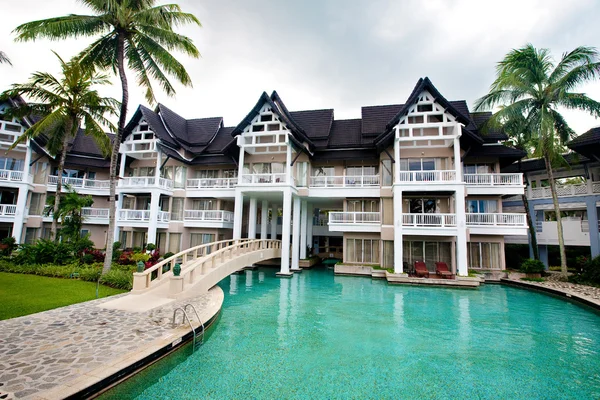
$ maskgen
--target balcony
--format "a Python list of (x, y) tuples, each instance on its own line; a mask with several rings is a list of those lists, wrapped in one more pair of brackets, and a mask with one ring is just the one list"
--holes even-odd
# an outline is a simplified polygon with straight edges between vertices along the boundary
[(510, 235), (527, 235), (527, 229), (528, 227), (525, 214), (517, 213), (466, 213), (466, 225), (470, 228), (470, 232), (474, 234), (487, 234)]
[[(108, 224), (109, 216), (109, 208), (99, 208), (85, 207), (81, 209), (84, 220), (83, 223), (86, 224)], [(47, 215), (43, 215), (43, 222), (51, 222), (53, 217), (53, 213), (51, 210)]]
[(362, 197), (380, 197), (380, 175), (361, 175), (359, 176), (310, 176), (309, 183), (310, 195), (313, 197), (324, 197), (328, 198), (332, 197), (341, 198), (350, 197), (359, 195)]
[(235, 178), (205, 178), (187, 179), (186, 186), (187, 189), (214, 189), (212, 188), (221, 189), (232, 189), (237, 185), (238, 179), (237, 177)]
[(119, 189), (124, 190), (138, 192), (147, 192), (152, 188), (165, 190), (171, 192), (173, 189), (174, 185), (173, 181), (165, 178), (147, 177), (128, 177), (122, 178), (119, 182)]
[[(563, 235), (565, 245), (570, 246), (590, 246), (590, 241), (589, 232), (592, 227), (589, 225), (589, 221), (576, 218), (569, 218), (565, 217), (562, 219)], [(558, 234), (557, 221), (538, 221), (536, 226), (537, 236), (538, 245), (558, 245)], [(600, 226), (594, 227), (600, 231)]]
[[(25, 172), (23, 171), (9, 170), (0, 169), (0, 182), (23, 182), (23, 181), (25, 177)], [(29, 176), (29, 182), (31, 183), (33, 181), (33, 177), (30, 173)]]
[[(589, 182), (585, 183), (572, 185), (556, 185), (557, 197), (567, 197), (594, 194), (600, 194), (600, 182)], [(531, 188), (528, 197), (530, 199), (551, 198), (552, 196), (550, 187), (540, 187), (538, 188)]]
[(415, 213), (413, 214), (403, 214), (403, 227), (426, 228), (439, 228), (456, 227), (456, 214), (428, 213), (419, 214)]
[(491, 173), (487, 174), (463, 174), (463, 180), (467, 188), (467, 194), (477, 195), (480, 194), (519, 195), (524, 192), (523, 175), (520, 173), (509, 174), (495, 173)]
[(156, 139), (152, 139), (132, 140), (133, 134), (127, 140), (120, 145), (120, 153), (125, 153), (129, 156), (133, 158), (140, 159), (152, 159), (156, 158), (156, 153), (157, 149), (156, 144)]
[[(148, 227), (150, 219), (151, 210), (125, 210), (118, 210), (118, 219), (117, 221), (120, 226), (144, 227)], [(170, 220), (170, 212), (162, 211), (158, 211), (157, 220), (158, 227), (167, 228)]]
[(184, 227), (191, 227), (214, 228), (224, 228), (233, 229), (234, 213), (230, 211), (218, 210), (184, 210)]
[(398, 177), (398, 182), (404, 185), (411, 186), (415, 186), (414, 189), (419, 190), (426, 189), (431, 191), (431, 184), (435, 185), (452, 183), (456, 183), (456, 170), (430, 170), (428, 171), (401, 171)]
[(329, 231), (346, 232), (381, 232), (381, 212), (329, 212)]
[(267, 173), (265, 174), (246, 174), (242, 175), (242, 184), (247, 185), (252, 185), (256, 184), (263, 185), (261, 184), (279, 185), (287, 183), (287, 173)]
[(0, 204), (0, 221), (12, 221), (16, 215), (17, 209), (16, 205), (6, 204)]
[[(70, 185), (76, 192), (84, 194), (109, 195), (110, 181), (108, 180), (99, 180), (82, 178), (66, 177), (62, 177), (62, 185)], [(49, 191), (55, 191), (58, 180), (58, 176), (50, 175), (47, 182)]]

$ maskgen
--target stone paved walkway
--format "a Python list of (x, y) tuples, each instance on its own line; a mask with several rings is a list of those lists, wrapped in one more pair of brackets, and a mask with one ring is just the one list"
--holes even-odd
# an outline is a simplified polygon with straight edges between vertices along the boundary
[(543, 282), (538, 282), (518, 280), (512, 280), (515, 282), (520, 284), (535, 287), (546, 287), (569, 295), (572, 297), (579, 297), (595, 304), (600, 307), (600, 288), (595, 287), (556, 280), (547, 280)]
[(157, 350), (188, 332), (191, 328), (185, 326), (173, 327), (171, 321), (174, 308), (190, 302), (197, 308), (201, 319), (206, 321), (220, 310), (223, 299), (223, 291), (216, 286), (204, 295), (172, 303), (144, 312), (134, 312), (102, 308), (98, 306), (127, 294), (77, 304), (27, 316), (0, 321), (0, 397), (8, 392), (7, 400), (27, 398), (40, 399), (63, 398), (93, 384)]

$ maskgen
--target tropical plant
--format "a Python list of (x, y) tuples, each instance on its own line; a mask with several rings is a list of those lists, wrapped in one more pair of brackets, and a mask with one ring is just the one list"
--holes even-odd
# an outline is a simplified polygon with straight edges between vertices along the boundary
[[(69, 185), (66, 185), (67, 192), (60, 195), (59, 205), (58, 210), (53, 212), (55, 220), (60, 220), (61, 226), (58, 236), (67, 241), (75, 244), (81, 240), (81, 231), (84, 220), (84, 217), (82, 212), (83, 208), (92, 206), (94, 201), (91, 195), (84, 196), (80, 195), (72, 189)], [(56, 202), (55, 196), (48, 196), (47, 201), (47, 206), (44, 212), (47, 215), (51, 213)]]
[(497, 66), (497, 75), (488, 94), (476, 101), (476, 110), (489, 109), (499, 105), (505, 105), (491, 117), (491, 124), (500, 124), (516, 115), (524, 115), (528, 130), (531, 134), (531, 143), (534, 149), (533, 156), (543, 157), (548, 175), (557, 222), (562, 274), (567, 275), (567, 263), (562, 224), (553, 171), (553, 167), (566, 164), (562, 156), (564, 143), (575, 135), (559, 111), (559, 107), (570, 110), (584, 111), (596, 117), (600, 117), (600, 103), (581, 93), (573, 92), (577, 87), (584, 83), (596, 80), (600, 74), (599, 54), (595, 48), (587, 47), (578, 47), (572, 51), (564, 54), (557, 63), (552, 59), (549, 49), (535, 49), (531, 43), (522, 48), (511, 50)]
[[(17, 40), (25, 41), (43, 38), (58, 40), (75, 37), (100, 37), (84, 50), (81, 55), (81, 62), (85, 65), (110, 68), (117, 73), (121, 81), (122, 99), (117, 132), (113, 145), (110, 168), (109, 222), (107, 234), (107, 244), (113, 243), (115, 223), (115, 188), (117, 176), (118, 151), (125, 126), (129, 96), (126, 66), (136, 74), (137, 85), (146, 89), (145, 97), (150, 104), (155, 103), (155, 95), (151, 80), (156, 80), (167, 95), (175, 95), (175, 90), (166, 75), (171, 75), (184, 85), (191, 86), (191, 79), (184, 67), (169, 51), (177, 50), (195, 58), (199, 57), (199, 52), (190, 38), (175, 32), (172, 27), (190, 23), (200, 26), (199, 20), (192, 14), (182, 12), (178, 4), (156, 5), (156, 0), (79, 0), (93, 11), (94, 15), (71, 15), (26, 23), (16, 28)], [(106, 245), (107, 255), (102, 273), (110, 271), (112, 255), (112, 246)]]
[[(110, 152), (110, 141), (102, 126), (115, 129), (105, 115), (116, 115), (116, 108), (119, 103), (115, 99), (101, 96), (93, 87), (110, 83), (106, 76), (97, 73), (91, 69), (84, 69), (76, 58), (67, 63), (55, 53), (61, 65), (62, 75), (58, 78), (48, 73), (37, 72), (32, 75), (29, 81), (23, 84), (14, 84), (10, 89), (3, 93), (2, 97), (16, 98), (24, 94), (30, 101), (16, 103), (16, 106), (5, 111), (8, 116), (22, 117), (34, 115), (37, 121), (20, 136), (16, 140), (11, 149), (21, 143), (33, 138), (40, 137), (45, 141), (48, 151), (58, 157), (58, 176), (62, 176), (68, 144), (76, 135), (83, 123), (83, 133), (93, 137), (99, 148), (107, 156)], [(51, 228), (52, 236), (57, 240), (57, 224), (59, 201), (62, 189), (62, 179), (58, 179), (54, 207), (54, 215)]]
[[(515, 148), (526, 152), (528, 158), (531, 156), (533, 151), (532, 140), (533, 135), (529, 128), (528, 122), (522, 113), (517, 113), (514, 115), (505, 116), (505, 120), (502, 124), (502, 130), (508, 137), (507, 144)], [(535, 260), (539, 260), (539, 251), (537, 243), (537, 235), (536, 228), (533, 223), (529, 208), (529, 204), (526, 191), (524, 191), (521, 197), (525, 211), (534, 258)], [(520, 159), (518, 162), (520, 168), (521, 163)]]
[(4, 52), (0, 51), (0, 64), (2, 63), (6, 63), (10, 65), (12, 65), (11, 61), (10, 60), (6, 54)]

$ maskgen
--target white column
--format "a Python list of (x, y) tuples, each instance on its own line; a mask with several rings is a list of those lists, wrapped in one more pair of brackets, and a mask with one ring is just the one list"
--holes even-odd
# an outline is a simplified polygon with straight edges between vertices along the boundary
[[(394, 156), (395, 160), (394, 167), (394, 176), (393, 183), (399, 183), (400, 181), (400, 143), (397, 137), (394, 140)], [(397, 136), (398, 129), (397, 127), (395, 131), (396, 133)]]
[(269, 210), (268, 207), (268, 203), (267, 199), (262, 201), (261, 212), (261, 230), (260, 239), (267, 239), (268, 223), (268, 214)]
[(281, 262), (281, 267), (280, 274), (290, 274), (290, 267), (289, 263), (290, 259), (290, 230), (291, 224), (292, 202), (292, 196), (290, 188), (284, 190), (283, 199), (282, 241)]
[(273, 204), (271, 210), (271, 239), (276, 240), (277, 238), (277, 224), (278, 212), (278, 208), (277, 206)]
[(456, 252), (456, 258), (457, 270), (459, 275), (468, 276), (467, 259), (467, 229), (466, 225), (465, 198), (465, 190), (463, 185), (458, 185), (456, 190), (455, 203), (457, 229)]
[(122, 178), (123, 178), (125, 174), (126, 160), (126, 155), (127, 154), (123, 153), (121, 155), (121, 161), (119, 167), (119, 177)]
[[(242, 180), (243, 171), (244, 165), (244, 159), (245, 153), (243, 147), (240, 147), (239, 157), (238, 162), (238, 185), (241, 185), (243, 181)], [(241, 137), (238, 137), (238, 141), (239, 139)]]
[(293, 220), (292, 229), (293, 227), (292, 236), (292, 260), (291, 269), (292, 271), (299, 270), (299, 266), (300, 228), (301, 201), (299, 197), (295, 196), (293, 203)]
[(301, 203), (300, 229), (300, 254), (299, 259), (307, 259), (307, 228), (308, 226), (307, 221), (308, 209), (307, 211), (308, 205), (306, 200), (302, 200)]
[(306, 220), (307, 222), (307, 245), (310, 246), (311, 250), (313, 249), (313, 221), (314, 209), (312, 205), (308, 203)]
[(150, 218), (148, 228), (148, 243), (156, 244), (157, 232), (158, 215), (159, 207), (160, 193), (157, 189), (152, 190), (151, 197), (150, 214)]
[(158, 185), (158, 183), (160, 176), (160, 171), (162, 160), (162, 152), (159, 150), (156, 151), (157, 155), (155, 171), (155, 180), (156, 178), (155, 184)]
[(31, 183), (29, 173), (30, 175), (30, 166), (32, 155), (32, 149), (30, 145), (30, 141), (28, 138), (26, 144), (27, 145), (26, 154), (25, 152), (24, 168), (23, 183)]
[(235, 194), (234, 215), (233, 234), (232, 239), (241, 239), (242, 235), (243, 208), (243, 196), (242, 192), (238, 189)]
[(12, 236), (16, 239), (16, 243), (22, 243), (23, 228), (24, 220), (26, 213), (26, 208), (28, 193), (28, 187), (25, 185), (19, 185), (16, 207), (16, 212), (13, 225)]
[(291, 142), (288, 142), (287, 146), (286, 161), (285, 169), (286, 175), (286, 181), (288, 185), (292, 185), (292, 169), (291, 165), (292, 159), (292, 146)]
[[(120, 228), (118, 225), (118, 221), (119, 213), (122, 208), (123, 198), (124, 194), (116, 193), (115, 196), (116, 196), (115, 207), (115, 218), (114, 237), (114, 241), (119, 241), (120, 235)], [(125, 246), (124, 242), (122, 246)]]
[(249, 206), (248, 232), (248, 239), (254, 239), (256, 238), (257, 204), (257, 199), (254, 197), (250, 197)]
[(402, 211), (402, 192), (401, 187), (396, 185), (393, 188), (394, 234), (394, 273), (403, 273), (403, 246), (402, 223), (403, 218)]

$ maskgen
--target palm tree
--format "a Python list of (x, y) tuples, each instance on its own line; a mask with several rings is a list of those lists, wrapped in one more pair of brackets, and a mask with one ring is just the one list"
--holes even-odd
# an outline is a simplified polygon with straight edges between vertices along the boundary
[(201, 26), (199, 21), (194, 15), (182, 12), (178, 4), (155, 5), (156, 0), (79, 0), (93, 11), (94, 15), (71, 15), (30, 22), (19, 26), (15, 30), (18, 40), (24, 41), (45, 38), (56, 40), (74, 37), (100, 37), (82, 52), (81, 59), (83, 64), (113, 69), (120, 77), (122, 89), (122, 100), (117, 133), (113, 146), (110, 169), (109, 223), (106, 249), (107, 253), (103, 273), (110, 271), (114, 238), (115, 216), (115, 188), (119, 147), (125, 126), (129, 95), (125, 64), (136, 74), (138, 86), (145, 88), (147, 101), (152, 104), (156, 102), (151, 79), (156, 80), (167, 95), (174, 95), (176, 91), (165, 74), (172, 75), (185, 86), (191, 86), (191, 79), (182, 64), (169, 53), (173, 50), (177, 50), (195, 58), (199, 57), (199, 52), (189, 37), (175, 33), (172, 27), (190, 23)]
[[(85, 217), (82, 212), (83, 208), (92, 206), (94, 201), (91, 195), (83, 196), (73, 190), (69, 185), (65, 185), (67, 190), (59, 196), (49, 196), (47, 199), (47, 207), (44, 213), (47, 215), (53, 214), (54, 218), (61, 221), (61, 225), (60, 236), (65, 240), (75, 243), (80, 240), (80, 233)], [(59, 208), (54, 212), (56, 201), (59, 197)]]
[(497, 124), (516, 115), (523, 115), (530, 131), (535, 156), (543, 157), (548, 175), (557, 222), (562, 274), (567, 275), (567, 268), (562, 223), (552, 167), (564, 162), (562, 155), (563, 144), (573, 136), (574, 132), (559, 111), (559, 107), (564, 109), (584, 111), (596, 117), (600, 117), (600, 103), (581, 93), (573, 92), (577, 87), (584, 83), (596, 80), (600, 74), (599, 54), (595, 48), (587, 47), (579, 47), (563, 55), (557, 64), (552, 58), (549, 49), (537, 49), (528, 43), (525, 47), (511, 50), (498, 65), (496, 79), (491, 85), (489, 93), (476, 101), (476, 109), (480, 110), (500, 105), (506, 105), (492, 116), (492, 123)]
[(10, 65), (12, 65), (11, 61), (10, 60), (6, 54), (4, 52), (0, 51), (0, 64), (2, 63), (6, 63)]
[(20, 136), (16, 139), (11, 149), (18, 144), (37, 137), (46, 142), (46, 147), (51, 154), (58, 155), (58, 177), (51, 232), (56, 241), (59, 201), (62, 188), (62, 175), (68, 144), (77, 134), (83, 122), (83, 133), (92, 136), (100, 149), (107, 157), (110, 152), (110, 141), (102, 126), (115, 129), (105, 115), (116, 115), (116, 110), (119, 105), (117, 100), (99, 95), (94, 86), (110, 83), (107, 76), (99, 74), (90, 69), (83, 69), (77, 59), (66, 62), (55, 53), (61, 65), (62, 75), (58, 78), (48, 73), (40, 72), (33, 73), (29, 81), (23, 84), (14, 84), (10, 89), (3, 93), (2, 97), (15, 98), (25, 94), (29, 102), (18, 102), (16, 106), (7, 111), (8, 115), (17, 117), (36, 116), (37, 121)]

